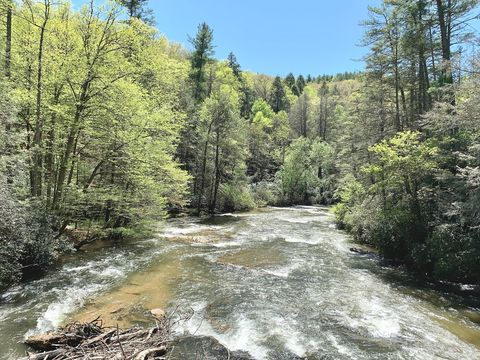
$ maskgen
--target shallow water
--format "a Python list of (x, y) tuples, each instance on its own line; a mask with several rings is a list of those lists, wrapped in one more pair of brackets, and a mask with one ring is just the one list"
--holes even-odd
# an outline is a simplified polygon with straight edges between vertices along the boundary
[(271, 208), (246, 214), (221, 216), (207, 221), (186, 218), (169, 221), (153, 239), (125, 243), (84, 252), (65, 261), (43, 278), (15, 288), (4, 294), (0, 303), (0, 352), (5, 360), (24, 352), (24, 348), (18, 344), (27, 334), (46, 331), (60, 325), (68, 319), (91, 320), (101, 314), (106, 323), (124, 326), (149, 323), (144, 313), (151, 308), (194, 308), (194, 316), (188, 321), (177, 326), (177, 331), (213, 336), (232, 350), (246, 350), (259, 359), (291, 359), (294, 355), (309, 356), (313, 359), (480, 359), (480, 334), (478, 300), (472, 297), (453, 295), (415, 284), (408, 275), (386, 266), (373, 256), (363, 256), (351, 253), (348, 235), (335, 229), (327, 208), (298, 207), (285, 209)]

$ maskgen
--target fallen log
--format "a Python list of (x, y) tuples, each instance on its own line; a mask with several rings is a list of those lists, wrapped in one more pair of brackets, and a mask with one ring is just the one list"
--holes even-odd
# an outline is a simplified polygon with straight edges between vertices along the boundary
[(61, 356), (67, 352), (67, 350), (63, 349), (56, 349), (58, 350), (54, 350), (37, 354), (30, 354), (26, 357), (21, 359), (22, 360), (52, 360), (57, 358)]
[(81, 345), (83, 346), (89, 346), (96, 343), (96, 342), (101, 341), (110, 337), (116, 332), (116, 329), (113, 329), (100, 335), (96, 337), (86, 341)]
[(55, 344), (66, 344), (65, 338), (63, 334), (51, 333), (46, 334), (30, 336), (25, 342), (25, 344), (35, 350), (43, 351), (47, 351), (55, 349)]

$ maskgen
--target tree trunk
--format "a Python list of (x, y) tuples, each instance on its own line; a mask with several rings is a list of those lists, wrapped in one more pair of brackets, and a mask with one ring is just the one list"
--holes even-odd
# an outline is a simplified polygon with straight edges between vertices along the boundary
[(209, 210), (212, 215), (215, 213), (216, 203), (217, 201), (218, 191), (220, 180), (219, 156), (220, 151), (219, 150), (220, 133), (221, 132), (217, 131), (216, 137), (216, 141), (215, 162), (215, 178), (213, 196), (212, 200), (210, 204), (210, 208)]
[(203, 155), (202, 166), (200, 177), (200, 188), (198, 189), (197, 206), (197, 215), (200, 215), (202, 206), (202, 200), (204, 192), (205, 184), (205, 178), (208, 148), (209, 143), (209, 139), (213, 124), (214, 121), (211, 121), (208, 129), (204, 147), (203, 151)]
[[(54, 111), (51, 116), (50, 125), (48, 129), (46, 149), (45, 160), (45, 177), (46, 187), (47, 207), (51, 207), (52, 197), (52, 187), (54, 186), (56, 174), (54, 170), (55, 166), (55, 134), (56, 118), (56, 114)], [(58, 105), (62, 87), (56, 87), (54, 93), (53, 104)]]
[(12, 34), (12, 4), (10, 1), (7, 6), (6, 29), (6, 33), (5, 56), (5, 74), (7, 78), (11, 78), (11, 56)]
[(441, 71), (442, 75), (440, 80), (441, 84), (452, 84), (453, 80), (450, 61), (451, 61), (451, 52), (450, 29), (450, 24), (447, 18), (450, 18), (451, 6), (451, 0), (447, 0), (447, 7), (444, 3), (445, 0), (436, 0), (438, 18), (441, 36), (442, 54), (442, 58), (443, 62)]
[(398, 42), (395, 42), (394, 51), (394, 59), (395, 65), (394, 63), (395, 81), (395, 128), (397, 132), (401, 131), (400, 105), (399, 92), (399, 85), (400, 80), (399, 80), (398, 51)]
[(43, 58), (44, 43), (46, 27), (49, 17), (50, 5), (48, 0), (45, 0), (44, 18), (41, 26), (40, 27), (40, 33), (37, 62), (37, 78), (36, 101), (36, 121), (33, 142), (34, 160), (32, 177), (32, 196), (42, 196), (43, 165), (42, 147), (43, 127), (43, 121), (41, 108), (42, 104)]
[(72, 161), (67, 181), (67, 186), (71, 185), (75, 168), (78, 162), (77, 156), (77, 149), (79, 133), (78, 131), (77, 134), (75, 138), (72, 154)]
[(408, 111), (407, 106), (405, 92), (403, 87), (401, 85), (400, 90), (400, 92), (402, 104), (403, 114), (403, 120), (404, 120), (401, 125), (402, 130), (403, 130), (406, 124), (407, 128), (409, 125)]
[[(14, 165), (10, 157), (13, 152), (13, 143), (11, 139), (12, 137), (10, 133), (12, 125), (8, 119), (5, 123), (5, 132), (6, 136), (5, 141), (4, 153), (6, 157), (6, 176), (7, 184), (13, 184), (14, 180)], [(12, 24), (12, 5), (10, 1), (7, 5), (6, 32), (5, 57), (5, 75), (8, 80), (11, 76), (11, 46)]]
[(430, 53), (432, 63), (432, 67), (433, 79), (436, 83), (437, 79), (436, 66), (435, 58), (434, 47), (433, 35), (432, 30), (432, 25), (430, 22), (429, 27), (429, 33), (430, 47), (431, 55)]
[(74, 148), (75, 142), (79, 129), (79, 125), (83, 112), (84, 108), (84, 104), (81, 100), (81, 103), (77, 107), (73, 123), (71, 127), (68, 135), (66, 144), (63, 156), (59, 166), (57, 179), (56, 186), (56, 190), (54, 194), (53, 204), (52, 204), (55, 209), (59, 209), (59, 204), (62, 198), (67, 172), (68, 166), (72, 152)]

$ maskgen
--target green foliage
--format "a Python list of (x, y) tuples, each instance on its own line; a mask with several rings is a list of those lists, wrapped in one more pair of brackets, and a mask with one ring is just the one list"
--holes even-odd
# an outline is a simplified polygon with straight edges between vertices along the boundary
[(385, 140), (378, 144), (371, 147), (370, 151), (375, 155), (376, 159), (374, 163), (365, 167), (364, 170), (374, 177), (375, 181), (370, 190), (377, 192), (389, 190), (392, 191), (401, 191), (402, 189), (409, 195), (417, 198), (419, 189), (420, 183), (425, 177), (432, 174), (438, 165), (434, 157), (438, 152), (438, 148), (434, 145), (432, 141), (423, 142), (420, 140), (421, 134), (418, 132), (406, 131), (408, 132), (399, 133), (389, 140)]
[(352, 220), (347, 218), (352, 212), (355, 207), (361, 204), (362, 201), (365, 194), (365, 189), (362, 183), (361, 183), (351, 175), (348, 175), (340, 184), (334, 195), (339, 201), (333, 208), (337, 223), (342, 229), (353, 224)]
[[(201, 118), (200, 128), (198, 133), (201, 139), (198, 151), (198, 166), (195, 179), (196, 195), (196, 205), (198, 214), (206, 208), (211, 214), (218, 210), (219, 191), (224, 184), (229, 184), (241, 187), (245, 181), (245, 128), (240, 115), (240, 97), (238, 92), (231, 82), (235, 78), (231, 69), (227, 68), (229, 72), (222, 76), (217, 77), (216, 89), (210, 97), (205, 100), (200, 114)], [(222, 69), (218, 70), (223, 73)]]
[(52, 227), (53, 222), (44, 211), (45, 204), (37, 202), (22, 203), (15, 199), (11, 189), (5, 186), (5, 178), (1, 176), (0, 187), (0, 291), (20, 280), (24, 274), (38, 274), (46, 270), (56, 258), (58, 253), (67, 249), (66, 243), (63, 239), (56, 237)]
[[(14, 19), (11, 80), (8, 84), (11, 101), (0, 98), (1, 112), (7, 115), (2, 130), (8, 131), (0, 140), (6, 156), (2, 158), (2, 170), (18, 196), (31, 198), (31, 203), (43, 203), (45, 215), (57, 233), (73, 222), (80, 224), (99, 222), (106, 228), (134, 226), (148, 219), (163, 218), (167, 207), (186, 206), (189, 176), (174, 159), (180, 134), (186, 119), (182, 98), (188, 79), (189, 66), (185, 51), (158, 35), (157, 31), (134, 16), (127, 23), (117, 18), (119, 13), (116, 7), (103, 6), (98, 8), (85, 6), (79, 11), (73, 11), (68, 4), (45, 4), (38, 2), (32, 8), (25, 4), (15, 9), (18, 14)], [(40, 45), (38, 34), (43, 26), (48, 34)], [(42, 63), (37, 61), (42, 47)], [(36, 25), (28, 20), (32, 15)], [(133, 5), (143, 7), (140, 1)], [(25, 72), (31, 74), (25, 79)]]
[[(274, 116), (274, 112), (271, 107), (265, 100), (261, 99), (257, 99), (252, 106), (253, 122), (259, 123), (260, 125), (263, 124), (270, 126), (270, 121), (273, 117)], [(267, 120), (254, 120), (258, 118), (263, 119), (269, 119)]]
[(325, 183), (319, 175), (322, 173), (327, 174), (332, 162), (334, 154), (331, 147), (327, 144), (319, 140), (312, 140), (305, 138), (299, 138), (291, 144), (286, 153), (285, 161), (278, 174), (278, 178), (281, 184), (283, 202), (287, 204), (294, 204), (298, 203), (305, 204), (319, 201), (325, 194)]
[[(429, 132), (404, 131), (369, 147), (368, 162), (362, 169), (363, 173), (343, 184), (337, 192), (340, 202), (335, 208), (337, 222), (351, 232), (357, 241), (368, 243), (378, 248), (385, 257), (407, 264), (411, 268), (439, 279), (460, 282), (479, 282), (480, 241), (478, 234), (478, 198), (480, 200), (478, 166), (480, 166), (478, 124), (471, 115), (478, 107), (479, 102), (475, 93), (467, 101), (462, 100), (454, 107), (450, 104), (440, 104), (424, 116)], [(456, 95), (465, 94), (477, 80), (471, 79), (458, 89)]]
[(364, 171), (372, 178), (372, 183), (365, 192), (362, 185), (355, 181), (348, 181), (339, 192), (341, 202), (335, 209), (337, 221), (353, 233), (356, 239), (376, 246), (385, 256), (398, 260), (405, 260), (411, 263), (425, 265), (421, 252), (426, 234), (429, 214), (425, 207), (429, 200), (423, 193), (423, 185), (434, 174), (437, 164), (435, 159), (438, 149), (431, 141), (421, 141), (421, 133), (408, 131), (396, 135), (389, 140), (385, 140), (370, 148), (373, 158), (370, 165), (364, 167)]
[(244, 211), (254, 209), (256, 205), (253, 197), (251, 193), (249, 188), (244, 186), (243, 187), (236, 184), (221, 184), (219, 191), (219, 199), (218, 210), (222, 212)]
[(278, 182), (266, 181), (262, 181), (251, 185), (251, 190), (253, 194), (253, 198), (255, 203), (257, 207), (263, 207), (269, 205), (282, 205), (282, 192), (279, 186)]
[(0, 206), (0, 289), (3, 289), (18, 280), (21, 275), (21, 261), (23, 246), (27, 241), (28, 233), (25, 224), (25, 214), (19, 204), (15, 202), (10, 193), (2, 186)]
[(360, 203), (349, 210), (345, 217), (345, 222), (357, 241), (375, 246), (386, 257), (401, 262), (407, 262), (411, 264), (418, 260), (413, 257), (417, 246), (412, 236), (417, 230), (415, 225), (416, 221), (413, 214), (409, 210), (407, 204), (400, 202), (392, 206), (388, 205), (385, 208), (380, 197), (366, 198)]

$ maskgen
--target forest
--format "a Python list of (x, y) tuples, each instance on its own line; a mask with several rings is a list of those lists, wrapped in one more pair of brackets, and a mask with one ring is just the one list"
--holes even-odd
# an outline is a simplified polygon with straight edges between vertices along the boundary
[(338, 226), (352, 234), (356, 241), (374, 246), (385, 258), (435, 280), (480, 284), (480, 114), (478, 38), (469, 23), (478, 19), (478, 0), (384, 0), (380, 6), (370, 8), (364, 27), (363, 45), (369, 49), (364, 71), (331, 75), (285, 74), (276, 77), (244, 70), (233, 49), (226, 60), (215, 59), (215, 30), (203, 22), (190, 39), (192, 50), (170, 41), (156, 27), (146, 0), (122, 0), (102, 5), (91, 1), (76, 11), (68, 1), (37, 0), (0, 0), (0, 66), (0, 289), (5, 289), (30, 274), (47, 270), (59, 256), (101, 238), (116, 239), (147, 234), (159, 219), (184, 213), (200, 216), (254, 209), (258, 207), (309, 204), (332, 205)]

